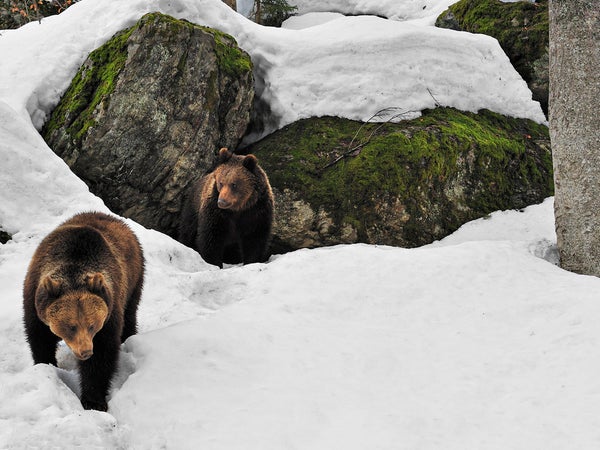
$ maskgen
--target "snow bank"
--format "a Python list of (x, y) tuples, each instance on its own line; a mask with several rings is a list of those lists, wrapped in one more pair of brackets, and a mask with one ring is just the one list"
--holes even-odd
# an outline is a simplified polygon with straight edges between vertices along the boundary
[(300, 15), (310, 12), (337, 12), (346, 15), (372, 15), (384, 17), (392, 20), (405, 21), (425, 18), (432, 25), (439, 14), (444, 11), (451, 5), (459, 0), (408, 0), (404, 1), (392, 0), (329, 0), (325, 1), (315, 0), (288, 0), (288, 3), (297, 7), (296, 13)]

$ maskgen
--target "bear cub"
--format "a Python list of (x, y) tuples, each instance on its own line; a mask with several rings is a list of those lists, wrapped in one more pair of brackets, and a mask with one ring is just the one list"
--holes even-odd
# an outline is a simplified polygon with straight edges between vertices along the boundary
[(235, 155), (226, 148), (222, 148), (219, 154), (216, 168), (194, 183), (182, 207), (179, 235), (179, 241), (199, 252), (206, 262), (222, 267), (224, 263), (232, 264), (262, 262), (267, 261), (272, 227), (274, 200), (268, 178), (254, 155)]
[(119, 219), (102, 213), (92, 212), (76, 215), (59, 226), (41, 241), (32, 258), (24, 283), (24, 322), (26, 335), (35, 364), (43, 363), (56, 365), (56, 346), (61, 339), (66, 343), (78, 360), (81, 388), (81, 402), (84, 409), (107, 410), (106, 397), (116, 368), (121, 343), (136, 332), (137, 324), (136, 313), (142, 290), (144, 274), (144, 260), (141, 247), (135, 235), (127, 225)]

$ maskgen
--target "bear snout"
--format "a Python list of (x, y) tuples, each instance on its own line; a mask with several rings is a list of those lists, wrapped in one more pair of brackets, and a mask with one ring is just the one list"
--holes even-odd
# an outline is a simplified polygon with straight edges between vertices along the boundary
[(86, 349), (78, 352), (74, 352), (76, 358), (83, 361), (89, 359), (93, 354), (93, 350), (91, 349)]
[(228, 201), (223, 198), (220, 197), (217, 202), (218, 207), (222, 209), (226, 209), (230, 208), (231, 204), (232, 203)]

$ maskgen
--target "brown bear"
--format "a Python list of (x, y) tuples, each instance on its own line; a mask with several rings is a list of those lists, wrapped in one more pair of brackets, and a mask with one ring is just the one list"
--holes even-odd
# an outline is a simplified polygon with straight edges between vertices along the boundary
[(268, 178), (254, 155), (235, 155), (226, 148), (222, 148), (219, 152), (216, 168), (194, 183), (183, 205), (180, 224), (179, 241), (197, 250), (206, 262), (222, 267), (224, 263), (234, 264), (243, 263), (263, 262), (267, 260), (272, 226), (274, 201)]
[(128, 337), (136, 333), (137, 324), (136, 313), (142, 290), (144, 274), (144, 260), (141, 246), (131, 229), (120, 219), (99, 212), (90, 212), (76, 215), (59, 226), (43, 239), (32, 257), (24, 283), (24, 322), (26, 335), (35, 364), (43, 363), (56, 365), (56, 348), (59, 341), (63, 339), (78, 360), (81, 388), (81, 403), (85, 409), (107, 410), (106, 398), (117, 363), (120, 346)]

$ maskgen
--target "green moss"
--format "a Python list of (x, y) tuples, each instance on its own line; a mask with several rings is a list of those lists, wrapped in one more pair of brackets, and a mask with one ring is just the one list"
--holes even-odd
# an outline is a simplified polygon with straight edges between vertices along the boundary
[(96, 108), (113, 92), (117, 78), (124, 66), (127, 58), (127, 41), (136, 27), (133, 27), (116, 35), (101, 47), (93, 51), (89, 56), (90, 64), (85, 64), (81, 67), (52, 115), (51, 120), (44, 125), (43, 136), (49, 136), (58, 128), (66, 127), (68, 133), (75, 141), (79, 142), (83, 139), (89, 128), (96, 123), (93, 119)]
[[(543, 193), (537, 200), (541, 200), (552, 193), (552, 166), (548, 150), (542, 158), (536, 142), (549, 140), (547, 127), (526, 120), (509, 118), (487, 111), (476, 114), (461, 112), (447, 107), (423, 112), (423, 117), (395, 124), (368, 124), (332, 117), (306, 119), (288, 126), (256, 144), (252, 150), (259, 158), (275, 188), (295, 191), (316, 210), (323, 208), (331, 213), (338, 228), (348, 223), (358, 229), (359, 239), (363, 240), (367, 228), (381, 221), (381, 213), (376, 211), (383, 198), (393, 202), (397, 197), (411, 220), (404, 225), (405, 238), (424, 239), (420, 223), (429, 220), (432, 207), (444, 211), (464, 210), (466, 215), (458, 216), (453, 213), (441, 218), (443, 228), (450, 233), (464, 222), (499, 209), (522, 207), (534, 202), (530, 196), (519, 203), (519, 187), (527, 186), (529, 190)], [(463, 198), (451, 199), (445, 190), (460, 174), (468, 173), (468, 179), (462, 181), (466, 191)], [(358, 145), (356, 152), (333, 163), (338, 157)]]
[(239, 49), (233, 37), (213, 29), (205, 29), (214, 35), (216, 43), (216, 52), (219, 65), (224, 72), (233, 77), (238, 77), (244, 74), (252, 71), (252, 63), (250, 57), (244, 52)]

